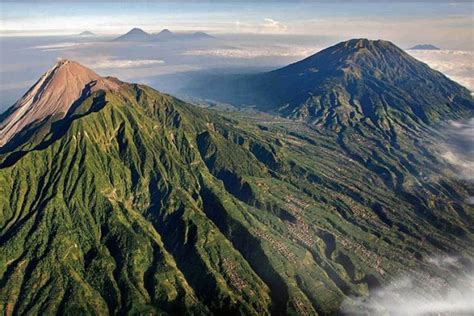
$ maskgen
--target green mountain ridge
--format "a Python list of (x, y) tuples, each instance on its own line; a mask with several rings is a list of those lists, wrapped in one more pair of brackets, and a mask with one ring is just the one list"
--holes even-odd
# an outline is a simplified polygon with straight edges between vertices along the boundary
[(400, 125), (388, 142), (380, 130), (363, 124), (341, 130), (283, 118), (242, 113), (220, 113), (196, 107), (142, 85), (121, 83), (118, 89), (90, 91), (77, 100), (67, 116), (34, 127), (17, 142), (0, 153), (0, 313), (12, 314), (335, 314), (348, 297), (368, 294), (400, 273), (422, 269), (427, 274), (450, 280), (445, 270), (429, 264), (429, 258), (439, 254), (459, 254), (467, 267), (473, 255), (474, 209), (464, 201), (472, 194), (469, 184), (452, 176), (452, 171), (436, 154), (435, 147), (441, 136), (432, 131), (427, 123), (415, 121), (412, 126)]

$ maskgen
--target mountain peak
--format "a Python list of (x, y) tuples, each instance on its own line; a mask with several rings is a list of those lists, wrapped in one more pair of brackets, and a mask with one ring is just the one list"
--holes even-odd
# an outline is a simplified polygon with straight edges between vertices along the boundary
[(204, 86), (193, 87), (191, 91), (203, 98), (240, 105), (253, 105), (264, 111), (277, 112), (283, 116), (305, 120), (317, 126), (328, 127), (335, 130), (350, 126), (369, 126), (385, 132), (390, 129), (388, 122), (407, 120), (414, 126), (423, 123), (431, 123), (448, 115), (454, 119), (461, 117), (463, 112), (473, 106), (472, 98), (467, 90), (413, 57), (390, 41), (362, 39), (352, 39), (334, 45), (302, 60), (279, 69), (264, 73), (226, 79), (218, 76), (216, 81), (206, 82), (214, 91), (208, 92)]
[(90, 69), (75, 61), (69, 59), (59, 58), (57, 62), (42, 76), (38, 83), (45, 79), (49, 83), (53, 82), (53, 83), (65, 88), (73, 86), (79, 86), (83, 87), (87, 84), (93, 81), (97, 81), (103, 79)]
[(327, 48), (296, 63), (275, 71), (281, 71), (287, 69), (292, 69), (292, 71), (311, 72), (317, 69), (320, 73), (323, 69), (327, 72), (342, 71), (346, 74), (352, 74), (360, 77), (361, 71), (381, 70), (396, 67), (401, 64), (415, 61), (407, 53), (389, 41), (381, 40), (371, 40), (363, 38), (352, 39), (339, 43)]
[[(273, 88), (276, 81), (280, 82), (282, 88), (275, 88), (280, 94), (278, 100), (272, 100), (272, 103), (289, 104), (281, 111), (286, 115), (300, 118), (308, 117), (318, 124), (342, 125), (353, 124), (357, 120), (362, 121), (368, 117), (377, 125), (389, 116), (384, 107), (393, 107), (393, 111), (398, 111), (399, 116), (410, 116), (413, 120), (426, 122), (446, 111), (449, 107), (463, 109), (464, 104), (452, 101), (465, 98), (467, 104), (472, 103), (466, 90), (413, 57), (390, 41), (362, 39), (352, 39), (337, 44), (321, 51), (301, 61), (270, 73)], [(324, 110), (336, 108), (343, 109), (332, 118)], [(335, 97), (335, 103), (328, 102)], [(301, 87), (297, 91), (294, 87)]]
[(58, 60), (55, 64), (51, 69), (62, 68), (77, 68), (77, 70), (81, 69), (79, 70), (92, 71), (79, 63), (69, 59), (62, 58), (58, 58)]
[(363, 38), (353, 39), (337, 44), (322, 51), (323, 52), (327, 51), (334, 55), (339, 55), (342, 57), (346, 57), (346, 59), (351, 59), (355, 55), (359, 56), (363, 56), (369, 54), (375, 58), (380, 59), (382, 55), (388, 54), (401, 55), (407, 55), (404, 51), (390, 41), (382, 40), (371, 40)]
[(200, 39), (211, 39), (215, 38), (215, 37), (208, 34), (204, 32), (200, 31), (196, 32), (195, 32), (191, 35), (195, 38)]
[(0, 146), (4, 145), (12, 138), (26, 127), (43, 123), (52, 117), (59, 118), (66, 116), (75, 101), (85, 94), (91, 93), (98, 90), (112, 90), (117, 88), (119, 84), (116, 81), (101, 77), (88, 68), (74, 61), (66, 59), (59, 59), (54, 66), (44, 73), (38, 81), (31, 87), (29, 91), (8, 110), (4, 120), (0, 124)]
[(163, 29), (163, 30), (156, 34), (156, 38), (159, 39), (168, 39), (175, 38), (176, 34), (172, 32), (168, 29)]
[(128, 32), (125, 34), (136, 35), (147, 35), (149, 34), (142, 29), (140, 28), (135, 28), (137, 27), (133, 28)]
[(93, 36), (97, 35), (90, 31), (84, 31), (80, 33), (79, 32), (78, 36), (88, 37), (89, 36)]
[(411, 50), (439, 50), (441, 49), (431, 44), (418, 44), (420, 45), (416, 45), (408, 49)]
[(365, 48), (370, 49), (376, 47), (380, 48), (385, 47), (396, 47), (396, 45), (388, 41), (384, 40), (371, 40), (364, 38), (360, 38), (358, 39), (351, 39), (341, 43), (339, 43), (345, 46), (345, 47), (352, 48), (360, 49)]
[(115, 39), (113, 40), (116, 41), (139, 41), (150, 40), (151, 36), (150, 34), (139, 28), (132, 28), (131, 30)]

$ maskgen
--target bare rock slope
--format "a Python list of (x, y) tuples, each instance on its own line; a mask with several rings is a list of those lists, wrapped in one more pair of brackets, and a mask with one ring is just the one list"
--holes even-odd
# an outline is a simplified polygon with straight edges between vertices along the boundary
[(71, 106), (82, 96), (100, 89), (105, 90), (116, 89), (119, 85), (117, 81), (109, 78), (102, 78), (91, 70), (73, 61), (63, 59), (58, 61), (55, 65), (42, 76), (30, 90), (9, 109), (5, 115), (5, 119), (1, 120), (0, 125), (0, 147), (4, 145), (18, 133), (30, 126), (40, 124), (52, 116), (56, 116), (59, 118), (66, 116)]

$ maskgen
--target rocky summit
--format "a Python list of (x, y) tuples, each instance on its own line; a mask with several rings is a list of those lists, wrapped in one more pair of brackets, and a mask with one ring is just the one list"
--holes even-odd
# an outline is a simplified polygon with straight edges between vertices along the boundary
[(98, 76), (95, 72), (73, 61), (67, 60), (60, 60), (37, 81), (20, 100), (3, 115), (0, 124), (0, 147), (4, 145), (20, 133), (32, 128), (40, 126), (53, 119), (60, 119), (66, 116), (74, 105), (75, 101), (92, 93), (99, 90), (110, 90), (117, 89), (119, 85), (116, 81)]

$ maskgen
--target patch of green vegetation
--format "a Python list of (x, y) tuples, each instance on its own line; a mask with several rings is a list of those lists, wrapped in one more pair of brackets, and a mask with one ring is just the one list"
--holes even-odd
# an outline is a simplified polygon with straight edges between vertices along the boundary
[[(376, 286), (402, 271), (424, 267), (431, 254), (458, 252), (473, 255), (473, 208), (463, 202), (468, 195), (468, 185), (449, 176), (449, 169), (431, 152), (436, 139), (425, 130), (399, 130), (391, 142), (381, 141), (380, 131), (367, 127), (348, 127), (338, 132), (286, 119), (246, 113), (220, 113), (194, 107), (144, 86), (125, 84), (120, 91), (96, 93), (85, 99), (68, 118), (42, 128), (32, 141), (0, 155), (0, 312), (7, 314), (149, 314), (328, 314), (337, 312), (342, 301), (350, 295), (365, 295)], [(443, 275), (434, 266), (426, 272)]]

